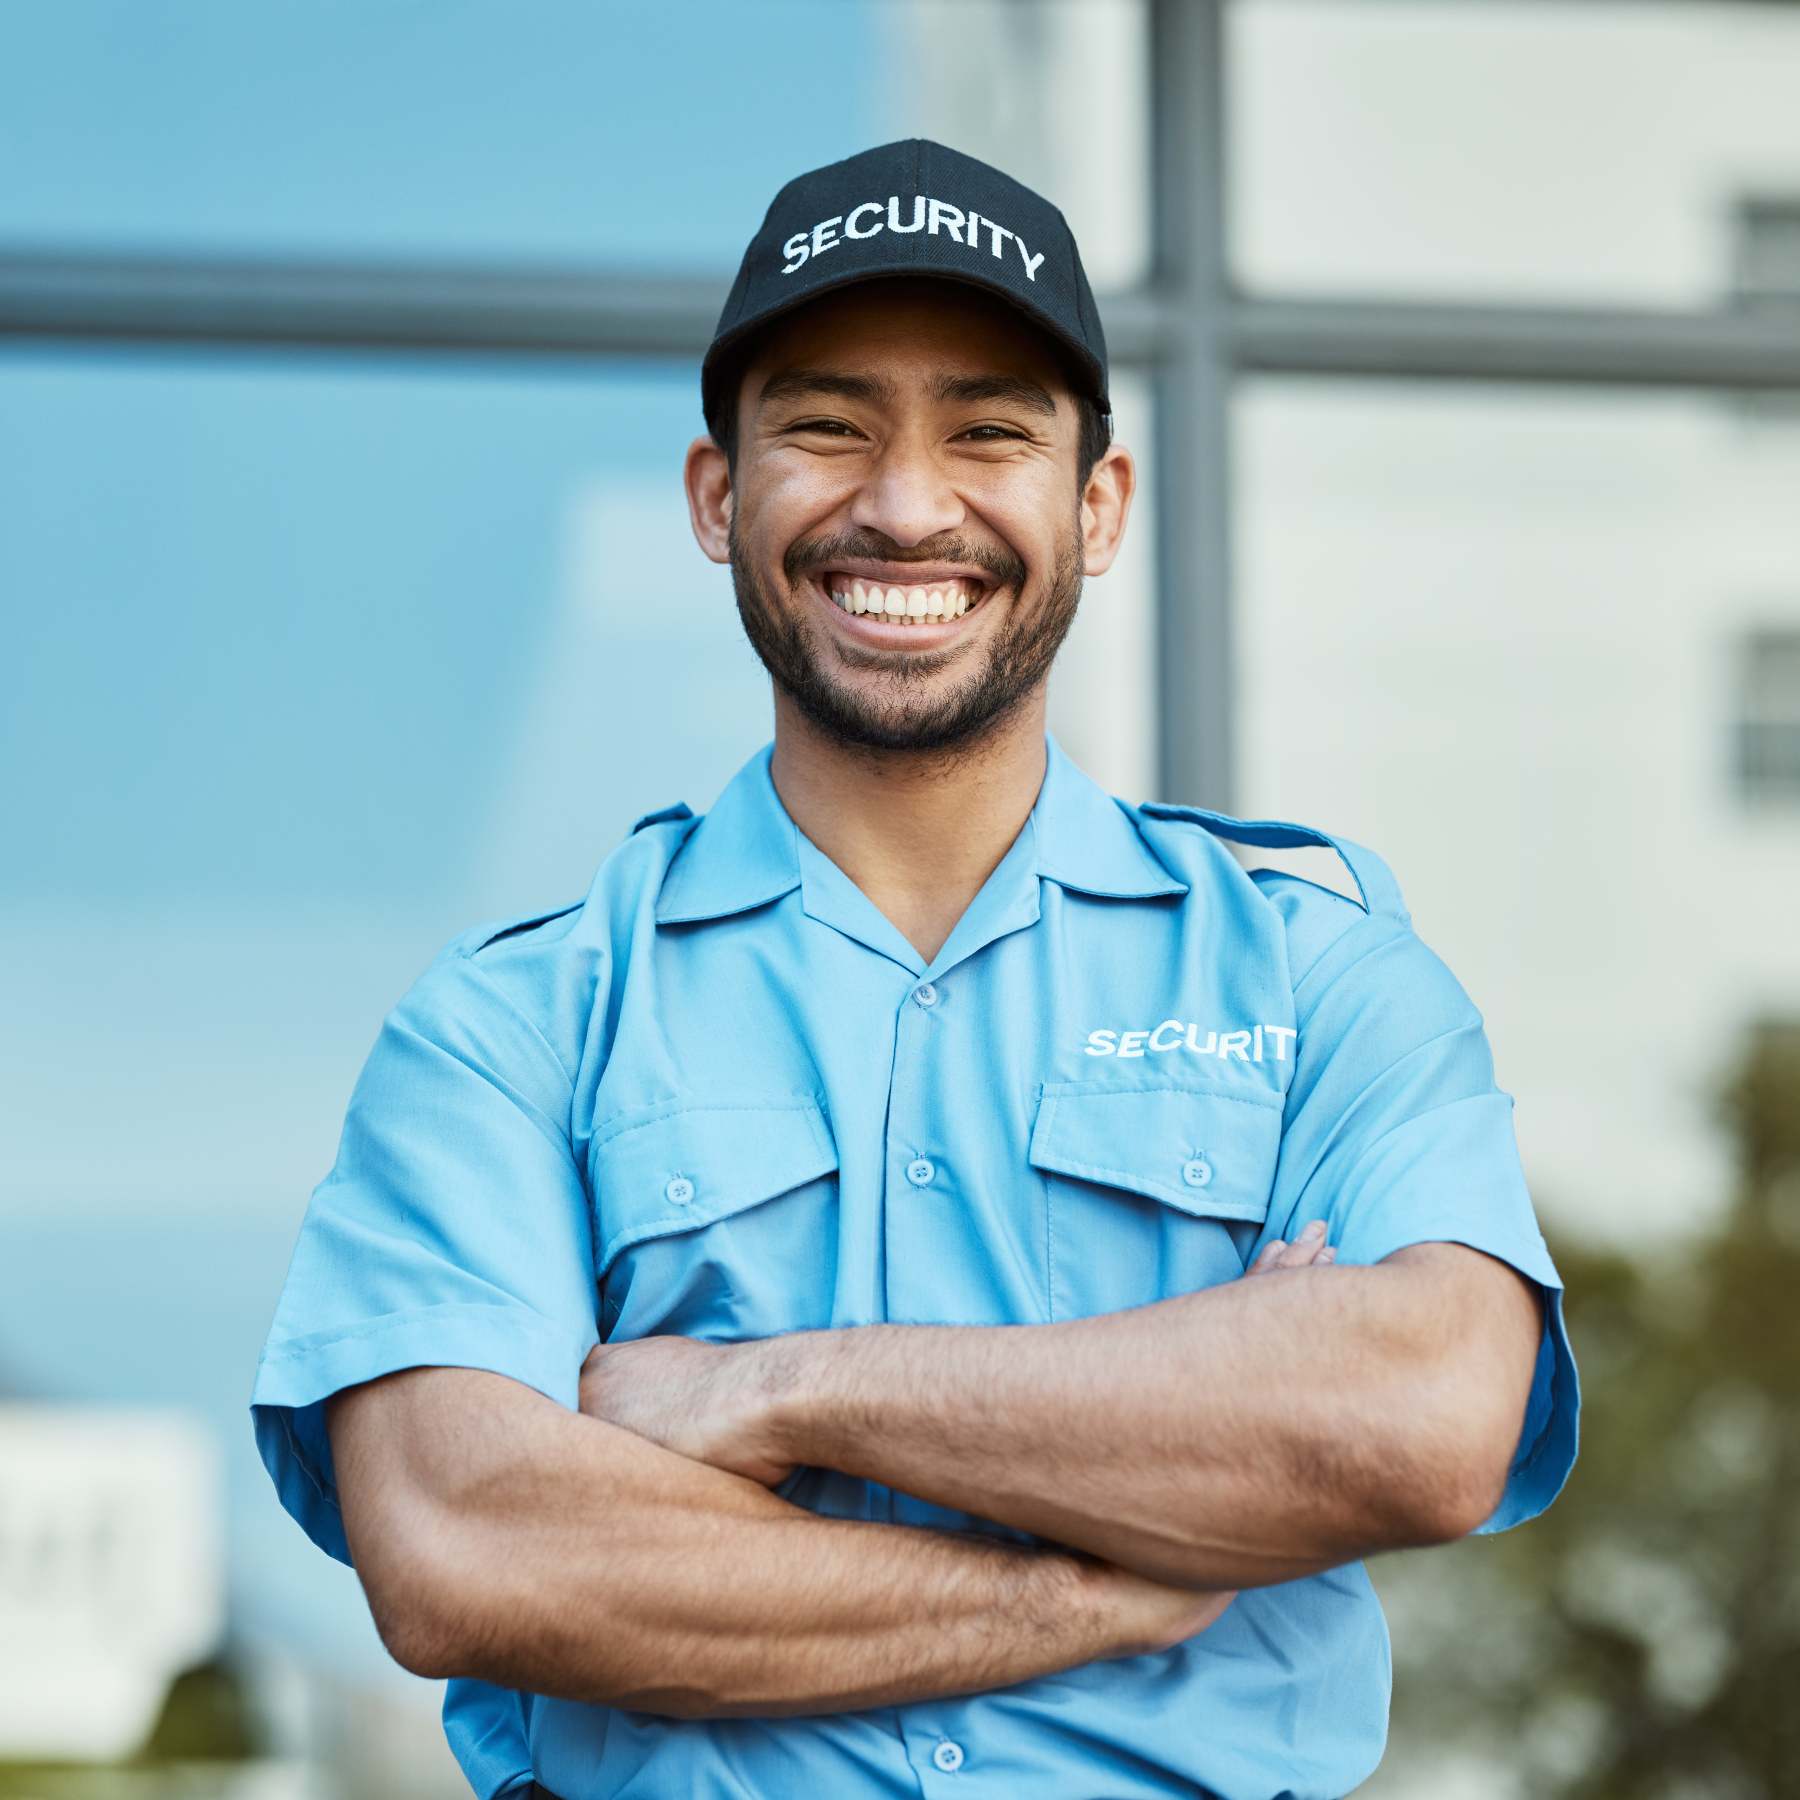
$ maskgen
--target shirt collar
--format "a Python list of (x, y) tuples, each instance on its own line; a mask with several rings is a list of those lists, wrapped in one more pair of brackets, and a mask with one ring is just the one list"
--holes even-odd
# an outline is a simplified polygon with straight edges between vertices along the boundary
[[(743, 763), (685, 838), (664, 879), (654, 911), (658, 923), (681, 923), (727, 916), (778, 898), (801, 882), (801, 837), (773, 784), (770, 768), (774, 743), (770, 739)], [(1158, 861), (1139, 833), (1130, 811), (1075, 764), (1046, 727), (1046, 771), (1025, 831), (1035, 848), (1035, 874), (1084, 893), (1111, 898), (1140, 898), (1187, 893), (1189, 887)]]

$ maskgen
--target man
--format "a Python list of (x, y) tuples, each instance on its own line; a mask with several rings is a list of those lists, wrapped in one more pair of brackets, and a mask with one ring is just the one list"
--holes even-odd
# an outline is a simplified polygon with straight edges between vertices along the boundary
[[(1579, 1395), (1556, 1272), (1536, 1225), (1478, 1012), (1416, 935), (1382, 861), (1341, 838), (1106, 795), (1045, 729), (1045, 681), (1087, 576), (1114, 560), (1135, 492), (1132, 457), (1110, 439), (1104, 340), (1076, 247), (1058, 210), (988, 165), (916, 139), (875, 149), (789, 183), (749, 247), (702, 372), (708, 433), (689, 448), (685, 484), (701, 549), (731, 567), (741, 622), (772, 678), (776, 729), (701, 817), (679, 802), (641, 818), (578, 904), (459, 935), (388, 1015), (352, 1099), (335, 1167), (312, 1196), (252, 1397), (259, 1446), (284, 1501), (321, 1547), (357, 1569), (385, 1644), (412, 1671), (447, 1679), (446, 1730), (476, 1793), (566, 1796), (1219, 1796), (1223, 1800), (1338, 1800), (1377, 1766), (1387, 1732), (1388, 1636), (1362, 1557), (1511, 1527), (1548, 1506), (1574, 1462)], [(1237, 863), (1228, 841), (1335, 849), (1361, 897)]]

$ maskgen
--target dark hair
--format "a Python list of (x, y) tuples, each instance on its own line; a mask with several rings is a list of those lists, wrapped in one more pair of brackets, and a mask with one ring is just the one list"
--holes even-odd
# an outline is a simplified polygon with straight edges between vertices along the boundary
[[(735, 479), (739, 391), (743, 372), (758, 336), (754, 335), (727, 357), (722, 357), (716, 370), (711, 406), (703, 409), (708, 433), (725, 454), (729, 471)], [(1077, 490), (1084, 488), (1092, 470), (1111, 442), (1111, 415), (1103, 413), (1095, 401), (1081, 389), (1078, 378), (1066, 359), (1058, 356), (1064, 367), (1065, 380), (1074, 396), (1078, 422), (1077, 463)]]

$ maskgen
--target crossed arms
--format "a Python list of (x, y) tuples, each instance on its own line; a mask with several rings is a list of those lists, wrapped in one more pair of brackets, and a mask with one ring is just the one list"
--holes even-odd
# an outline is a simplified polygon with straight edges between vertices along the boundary
[[(1459, 1243), (1417, 1243), (1368, 1266), (1334, 1266), (1306, 1239), (1272, 1245), (1244, 1279), (1090, 1320), (1003, 1327), (866, 1326), (720, 1346), (671, 1337), (596, 1346), (582, 1370), (578, 1413), (502, 1376), (466, 1368), (412, 1367), (339, 1391), (326, 1409), (346, 1533), (383, 1642), (405, 1667), (680, 1717), (819, 1713), (990, 1689), (1098, 1659), (1166, 1649), (1212, 1624), (1239, 1589), (1290, 1580), (1376, 1552), (1462, 1537), (1494, 1509), (1521, 1431), (1543, 1319), (1539, 1289), (1507, 1264)], [(797, 1464), (830, 1467), (1036, 1534), (1063, 1548), (1020, 1547), (977, 1535), (820, 1517), (769, 1492)]]

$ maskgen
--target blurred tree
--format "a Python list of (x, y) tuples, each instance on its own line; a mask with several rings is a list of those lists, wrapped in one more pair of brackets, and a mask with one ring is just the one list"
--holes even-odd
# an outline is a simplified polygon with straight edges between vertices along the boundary
[(175, 1679), (157, 1724), (141, 1755), (143, 1760), (188, 1762), (207, 1759), (244, 1760), (263, 1754), (262, 1734), (237, 1671), (222, 1655), (190, 1667)]
[(1737, 1147), (1739, 1176), (1731, 1202), (1693, 1239), (1639, 1258), (1545, 1234), (1565, 1283), (1566, 1314), (1584, 1391), (1579, 1457), (1564, 1492), (1541, 1518), (1492, 1538), (1375, 1559), (1369, 1567), (1395, 1622), (1394, 1747), (1432, 1748), (1495, 1771), (1501, 1792), (1542, 1800), (1790, 1800), (1800, 1792), (1800, 1225), (1800, 1023), (1757, 1025), (1719, 1100)]
[(264, 1754), (263, 1736), (241, 1679), (228, 1656), (217, 1656), (189, 1667), (174, 1679), (157, 1722), (143, 1748), (132, 1758), (108, 1764), (0, 1762), (0, 1800), (203, 1800), (230, 1792), (230, 1767)]

